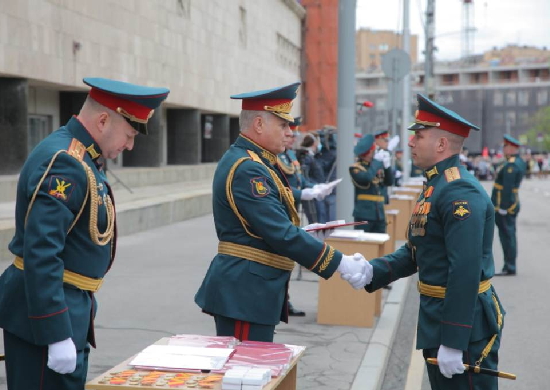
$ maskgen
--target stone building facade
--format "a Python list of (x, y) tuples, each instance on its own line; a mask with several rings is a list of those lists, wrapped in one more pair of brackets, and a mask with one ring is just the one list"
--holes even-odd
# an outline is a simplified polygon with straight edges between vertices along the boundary
[[(66, 122), (71, 116), (77, 114), (88, 89), (82, 82), (83, 77), (106, 77), (139, 84), (168, 87), (171, 91), (169, 97), (151, 120), (147, 137), (138, 137), (134, 150), (125, 152), (115, 163), (119, 166), (159, 166), (217, 161), (239, 132), (238, 117), (241, 102), (229, 100), (229, 95), (246, 91), (268, 88), (299, 81), (301, 75), (302, 25), (306, 10), (295, 0), (93, 0), (32, 0), (24, 1), (0, 0), (0, 149), (5, 162), (0, 168), (0, 174), (18, 172), (27, 155), (37, 142)], [(293, 114), (300, 115), (300, 104), (296, 104)]]

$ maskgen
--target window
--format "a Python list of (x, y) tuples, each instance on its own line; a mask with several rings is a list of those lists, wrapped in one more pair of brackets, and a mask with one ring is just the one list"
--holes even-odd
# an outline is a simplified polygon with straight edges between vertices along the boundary
[(501, 112), (496, 112), (494, 115), (494, 124), (497, 126), (502, 126), (504, 123), (504, 114)]
[(547, 105), (548, 101), (548, 91), (546, 90), (541, 90), (537, 92), (537, 105), (541, 106), (546, 105)]
[(380, 44), (379, 46), (379, 50), (382, 51), (388, 51), (389, 46), (387, 45), (389, 44)]
[(516, 124), (516, 112), (514, 111), (510, 111), (506, 112), (506, 124), (511, 126), (515, 126)]
[(509, 106), (515, 106), (516, 104), (516, 95), (515, 91), (508, 91), (506, 94), (506, 105)]
[(386, 108), (386, 98), (376, 98), (375, 101), (375, 108), (378, 110), (385, 110)]
[(519, 125), (527, 125), (529, 121), (529, 116), (527, 112), (521, 112), (518, 117)]
[(38, 143), (51, 133), (52, 130), (51, 117), (47, 115), (36, 115), (28, 115), (28, 135), (27, 144), (28, 152), (30, 153)]
[(518, 94), (518, 105), (521, 106), (528, 106), (529, 104), (529, 92), (527, 91), (519, 91)]
[(500, 91), (495, 91), (493, 97), (493, 102), (494, 106), (502, 106), (504, 101), (503, 100), (503, 93)]

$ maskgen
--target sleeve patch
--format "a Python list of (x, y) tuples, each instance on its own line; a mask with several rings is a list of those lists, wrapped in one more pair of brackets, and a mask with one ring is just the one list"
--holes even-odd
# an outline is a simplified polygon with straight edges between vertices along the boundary
[(468, 201), (464, 201), (460, 200), (462, 201), (456, 201), (452, 202), (453, 211), (453, 215), (455, 219), (461, 220), (465, 220), (470, 217), (471, 213)]
[(50, 177), (49, 185), (48, 190), (48, 194), (56, 198), (66, 202), (68, 201), (75, 187), (75, 183), (71, 181), (60, 176), (54, 176), (56, 175)]
[(267, 178), (265, 177), (256, 177), (250, 180), (251, 186), (251, 191), (253, 196), (256, 197), (265, 197), (272, 191), (267, 183)]

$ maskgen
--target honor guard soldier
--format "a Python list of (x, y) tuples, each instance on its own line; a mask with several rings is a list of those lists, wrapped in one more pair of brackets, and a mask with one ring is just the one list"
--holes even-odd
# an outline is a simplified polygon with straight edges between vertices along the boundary
[(495, 222), (499, 232), (500, 241), (503, 249), (504, 263), (502, 270), (497, 276), (516, 275), (517, 242), (516, 233), (516, 219), (520, 209), (519, 192), (519, 188), (526, 171), (526, 164), (519, 155), (520, 142), (516, 139), (508, 135), (505, 135), (503, 149), (505, 160), (497, 171), (491, 199), (495, 208)]
[[(390, 182), (389, 186), (393, 185), (393, 172), (391, 166), (391, 151), (399, 141), (399, 137), (397, 136), (392, 139), (393, 146), (390, 150), (389, 132), (387, 130), (383, 130), (378, 132), (374, 134), (375, 139), (376, 149), (374, 156), (374, 159), (379, 161), (383, 163), (384, 169), (384, 177), (388, 177), (386, 181)], [(379, 186), (384, 197), (385, 204), (389, 204), (388, 185), (384, 184), (384, 182), (380, 182)]]
[(426, 365), (432, 390), (489, 390), (498, 388), (497, 377), (477, 374), (471, 371), (466, 372), (463, 363), (496, 370), (504, 312), (491, 281), (494, 271), (492, 248), (494, 229), (494, 209), (488, 195), (477, 179), (460, 164), (459, 155), (464, 141), (470, 130), (480, 129), (455, 113), (421, 95), (417, 95), (418, 105), (415, 122), (409, 129), (416, 133), (409, 143), (414, 164), (424, 170), (427, 180), (414, 208), (408, 228), (408, 242), (395, 252), (369, 262), (373, 267), (373, 280), (365, 289), (372, 292), (398, 279), (418, 273), (419, 281), (420, 305), (417, 329), (417, 349), (423, 349), (424, 358), (437, 358), (439, 366)]
[(242, 100), (242, 111), (240, 117), (240, 136), (219, 161), (213, 180), (213, 212), (216, 231), (219, 239), (218, 250), (195, 297), (195, 301), (205, 312), (214, 316), (217, 335), (234, 336), (240, 340), (273, 341), (275, 325), (282, 321), (287, 322), (288, 285), (291, 272), (296, 262), (324, 278), (330, 278), (337, 270), (343, 275), (355, 275), (352, 286), (359, 289), (368, 282), (365, 272), (368, 264), (362, 255), (346, 256), (301, 229), (293, 194), (277, 164), (277, 155), (285, 150), (285, 138), (292, 136), (289, 124), (295, 119), (289, 114), (300, 83), (294, 83), (283, 87), (230, 96)]
[(384, 207), (385, 200), (382, 187), (392, 185), (392, 175), (386, 176), (384, 173), (392, 168), (385, 169), (383, 162), (373, 159), (376, 147), (373, 135), (367, 134), (360, 139), (354, 148), (354, 154), (359, 160), (348, 169), (355, 189), (355, 195), (353, 215), (356, 222), (361, 221), (368, 221), (369, 223), (365, 225), (357, 225), (354, 229), (360, 229), (367, 232), (380, 233), (386, 233), (386, 223)]
[(20, 173), (16, 201), (16, 232), (8, 248), (16, 258), (0, 277), (0, 326), (3, 330), (8, 389), (79, 390), (84, 388), (87, 374), (90, 345), (95, 347), (93, 322), (97, 306), (94, 295), (103, 282), (103, 278), (113, 263), (116, 245), (116, 225), (113, 195), (99, 159), (116, 157), (124, 150), (132, 150), (137, 133), (147, 134), (147, 121), (169, 93), (169, 89), (147, 87), (101, 78), (85, 78), (83, 82), (92, 88), (79, 114), (72, 117), (66, 125), (55, 131), (38, 144), (28, 157)]

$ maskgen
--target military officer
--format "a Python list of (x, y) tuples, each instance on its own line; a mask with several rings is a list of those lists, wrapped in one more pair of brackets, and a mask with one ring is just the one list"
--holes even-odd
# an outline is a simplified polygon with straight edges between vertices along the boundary
[(169, 92), (167, 88), (153, 88), (100, 78), (85, 78), (83, 82), (92, 88), (79, 114), (71, 118), (68, 123), (44, 139), (30, 154), (20, 173), (16, 201), (16, 232), (8, 248), (16, 258), (0, 277), (0, 323), (4, 336), (7, 383), (9, 389), (42, 389), (47, 390), (84, 389), (90, 345), (95, 347), (93, 321), (97, 307), (94, 294), (99, 288), (114, 259), (116, 243), (116, 227), (113, 195), (99, 161), (100, 157), (115, 158), (121, 151), (133, 149), (135, 135), (147, 132), (147, 121)]
[(373, 159), (376, 147), (373, 135), (367, 134), (360, 139), (354, 148), (354, 154), (359, 160), (349, 168), (350, 175), (355, 189), (354, 208), (353, 214), (355, 221), (368, 221), (367, 225), (356, 225), (354, 229), (360, 229), (367, 232), (380, 233), (386, 233), (386, 223), (384, 207), (385, 200), (382, 188), (382, 185), (388, 186), (392, 184), (392, 175), (386, 176), (386, 171), (392, 167), (385, 169), (384, 165), (381, 161)]
[[(389, 186), (393, 185), (393, 172), (391, 168), (391, 154), (389, 148), (389, 132), (386, 130), (382, 130), (374, 134), (376, 149), (374, 156), (374, 159), (379, 161), (383, 163), (384, 169), (384, 176), (387, 177), (389, 182), (390, 182)], [(389, 205), (389, 201), (388, 186), (383, 181), (379, 185), (381, 192), (384, 197), (384, 203)]]
[[(294, 136), (286, 137), (285, 144), (285, 151), (281, 153), (277, 156), (277, 161), (278, 167), (283, 172), (287, 182), (291, 189), (295, 200), (295, 205), (297, 209), (302, 200), (308, 201), (306, 200), (320, 199), (324, 197), (324, 193), (319, 186), (316, 186), (317, 183), (305, 177), (302, 173), (300, 164), (292, 147), (294, 140)], [(289, 127), (293, 132), (301, 122), (301, 117), (296, 117)]]
[(501, 272), (496, 276), (516, 275), (516, 269), (517, 246), (516, 231), (516, 219), (520, 209), (519, 192), (519, 188), (526, 171), (526, 164), (519, 155), (520, 142), (517, 139), (505, 134), (503, 151), (505, 157), (504, 161), (497, 171), (491, 199), (495, 208), (495, 222), (499, 232), (500, 241), (503, 249), (504, 261), (504, 265)]
[(217, 334), (234, 336), (241, 340), (273, 341), (274, 328), (281, 320), (287, 322), (287, 302), (290, 273), (296, 262), (324, 278), (330, 278), (337, 270), (343, 275), (356, 275), (352, 287), (359, 288), (368, 282), (368, 263), (361, 255), (347, 256), (308, 234), (304, 229), (299, 228), (300, 223), (293, 194), (277, 167), (277, 155), (285, 150), (285, 138), (292, 134), (288, 124), (293, 121), (290, 111), (300, 83), (295, 83), (283, 87), (235, 95), (230, 98), (242, 100), (242, 111), (240, 117), (241, 134), (219, 162), (213, 180), (213, 211), (215, 227), (219, 239), (218, 250), (195, 297), (195, 301), (204, 311), (214, 316)]
[(491, 281), (494, 271), (492, 248), (494, 228), (494, 208), (485, 190), (459, 161), (459, 153), (470, 130), (480, 129), (452, 111), (436, 103), (419, 94), (415, 123), (409, 128), (416, 133), (409, 143), (414, 164), (424, 170), (427, 181), (423, 191), (419, 196), (408, 226), (408, 242), (394, 253), (370, 261), (373, 267), (373, 280), (365, 289), (372, 292), (398, 279), (419, 273), (420, 308), (417, 330), (417, 349), (423, 349), (424, 358), (437, 358), (440, 366), (427, 365), (431, 388), (439, 390), (489, 390), (498, 388), (496, 377), (465, 372), (463, 363), (496, 370), (504, 312)]
[[(295, 201), (295, 206), (298, 211), (302, 199), (306, 202), (322, 195), (320, 189), (314, 190), (313, 188), (315, 184), (302, 175), (300, 164), (292, 147), (294, 140), (294, 135), (298, 127), (301, 123), (301, 117), (295, 117), (293, 122), (288, 125), (293, 133), (293, 137), (286, 137), (285, 151), (281, 153), (277, 156), (277, 160), (278, 166), (282, 171), (292, 191)], [(302, 310), (295, 308), (289, 299), (288, 302), (288, 316), (305, 316), (306, 313)]]

